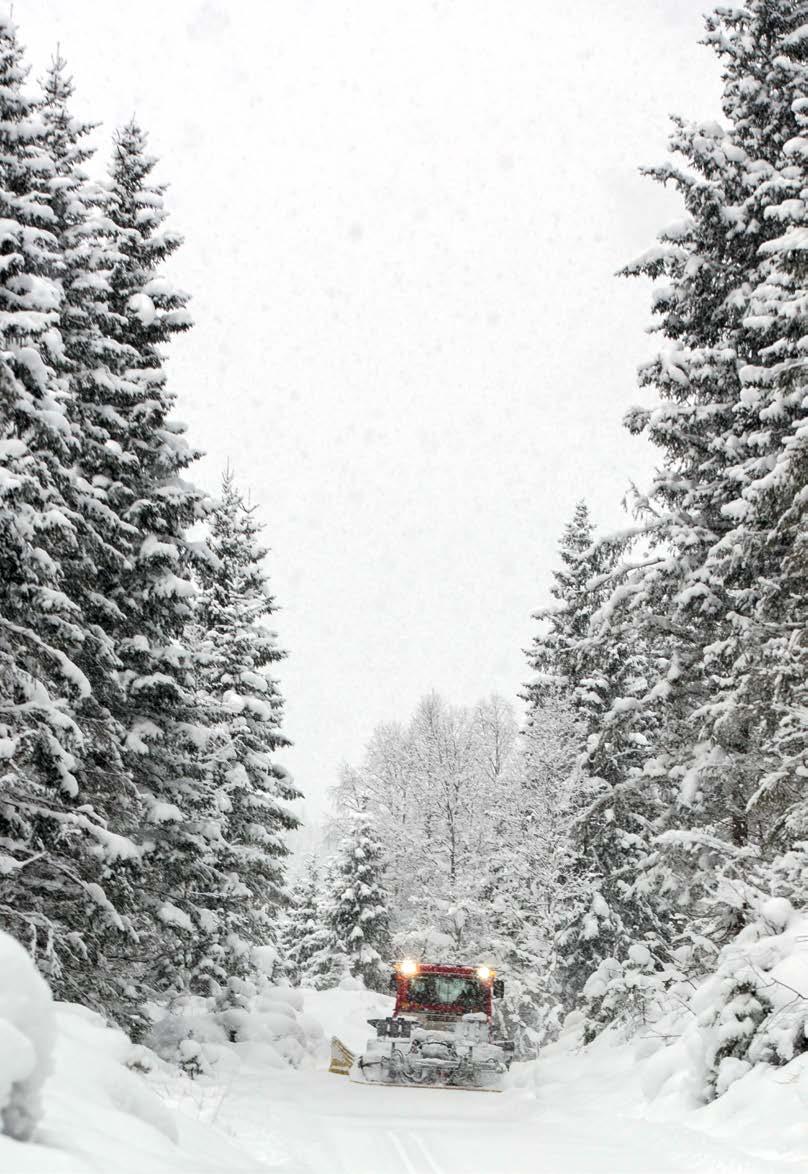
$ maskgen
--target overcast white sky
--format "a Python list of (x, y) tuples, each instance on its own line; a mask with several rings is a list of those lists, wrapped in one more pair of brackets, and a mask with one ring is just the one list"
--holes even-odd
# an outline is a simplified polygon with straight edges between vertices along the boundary
[(174, 224), (187, 238), (173, 271), (192, 294), (196, 330), (174, 346), (169, 373), (192, 441), (207, 451), (196, 480), (212, 488), (228, 458), (266, 520), (280, 637), (291, 654), (282, 671), (289, 733), (297, 745), (288, 760), (315, 814), (342, 758), (356, 758), (376, 722), (406, 715), (431, 687), (464, 704), (495, 690), (513, 698), (524, 677), (532, 611), (546, 600), (558, 534), (578, 496), (586, 496), (604, 528), (622, 524), (621, 499), (631, 478), (647, 479), (653, 454), (620, 427), (624, 409), (638, 398), (633, 371), (647, 349), (648, 289), (614, 278), (614, 270), (650, 244), (657, 229), (678, 215), (678, 204), (635, 170), (663, 157), (670, 111), (705, 119), (717, 114), (718, 75), (712, 54), (700, 46), (702, 0), (172, 0), (16, 0), (15, 14), (37, 75), (59, 41), (78, 84), (78, 112), (104, 121), (99, 141), (134, 112), (149, 131), (171, 189)]

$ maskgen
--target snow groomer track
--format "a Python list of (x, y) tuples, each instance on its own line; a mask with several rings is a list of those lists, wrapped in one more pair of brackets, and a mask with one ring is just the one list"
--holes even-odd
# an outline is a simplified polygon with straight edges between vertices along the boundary
[[(509, 1082), (500, 1095), (475, 1095), (473, 1091), (361, 1084), (323, 1070), (242, 1072), (227, 1089), (216, 1117), (218, 1126), (237, 1136), (243, 1147), (280, 1174), (690, 1174), (782, 1174), (799, 1166), (738, 1149), (730, 1121), (721, 1137), (689, 1128), (680, 1120), (660, 1122), (639, 1118), (643, 1101), (635, 1066), (627, 1049), (605, 1048), (584, 1058), (574, 1052), (549, 1055), (536, 1082), (533, 1067), (515, 1065)], [(308, 1010), (329, 1027), (341, 1028), (347, 1045), (358, 1049), (367, 1031), (365, 1018), (388, 1009), (392, 1001), (366, 993), (340, 991), (306, 992)]]

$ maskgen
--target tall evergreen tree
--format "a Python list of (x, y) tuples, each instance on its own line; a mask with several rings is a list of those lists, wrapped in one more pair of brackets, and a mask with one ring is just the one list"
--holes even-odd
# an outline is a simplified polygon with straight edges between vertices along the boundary
[[(166, 228), (162, 186), (154, 183), (144, 135), (133, 122), (117, 134), (109, 183), (97, 186), (87, 178), (89, 130), (70, 110), (73, 88), (60, 56), (47, 73), (39, 101), (25, 94), (22, 54), (12, 22), (0, 17), (0, 193), (5, 261), (0, 270), (0, 817), (0, 922), (27, 942), (57, 991), (132, 1024), (145, 995), (177, 990), (242, 969), (251, 946), (271, 936), (283, 887), (283, 831), (297, 824), (285, 803), (298, 796), (286, 774), (269, 756), (285, 742), (279, 730), (280, 700), (268, 669), (280, 655), (262, 621), (275, 609), (258, 566), (257, 528), (231, 487), (212, 525), (221, 553), (213, 556), (188, 538), (188, 529), (210, 511), (205, 498), (181, 479), (194, 455), (170, 415), (173, 404), (163, 369), (165, 343), (190, 325), (185, 298), (161, 269), (181, 239)], [(206, 608), (210, 631), (203, 661), (192, 623)], [(193, 571), (201, 556), (202, 572), (204, 604), (196, 609)]]
[[(737, 498), (724, 510), (732, 525), (711, 553), (711, 566), (725, 580), (732, 607), (730, 635), (717, 657), (724, 677), (708, 716), (717, 736), (740, 725), (748, 728), (757, 753), (747, 755), (754, 765), (748, 811), (762, 832), (760, 847), (764, 862), (776, 861), (783, 853), (790, 858), (805, 856), (808, 815), (803, 783), (808, 770), (808, 735), (805, 718), (808, 683), (808, 651), (804, 637), (808, 624), (808, 559), (806, 555), (806, 517), (808, 513), (808, 461), (805, 429), (807, 409), (803, 351), (806, 332), (806, 267), (804, 243), (808, 220), (805, 201), (808, 116), (808, 35), (791, 5), (781, 5), (770, 14), (780, 34), (776, 92), (765, 94), (766, 134), (775, 140), (776, 170), (760, 197), (769, 202), (763, 215), (776, 227), (776, 235), (761, 246), (761, 279), (751, 294), (745, 325), (760, 338), (759, 359), (741, 369), (742, 392), (737, 412), (746, 423), (734, 468)], [(753, 12), (736, 14), (730, 26), (735, 40), (745, 37)], [(808, 891), (803, 881), (787, 893), (795, 904), (804, 904)], [(778, 887), (770, 878), (764, 887)]]
[[(2, 924), (27, 943), (59, 993), (92, 1001), (104, 981), (98, 946), (108, 928), (124, 929), (105, 888), (113, 861), (137, 855), (131, 842), (114, 831), (93, 804), (81, 767), (91, 736), (92, 686), (80, 663), (89, 644), (102, 659), (110, 655), (109, 643), (88, 627), (81, 605), (73, 596), (74, 578), (69, 569), (83, 559), (82, 544), (93, 539), (93, 526), (77, 505), (75, 466), (80, 447), (69, 387), (64, 379), (64, 343), (60, 333), (63, 263), (55, 205), (56, 179), (47, 126), (34, 99), (23, 90), (26, 72), (14, 25), (5, 17), (0, 18), (0, 214), (3, 220), (4, 262), (0, 276), (0, 334), (3, 356), (0, 366), (0, 563), (0, 736), (2, 767), (0, 787), (0, 904)], [(80, 982), (86, 973), (98, 972), (98, 984)]]
[(282, 941), (285, 961), (290, 978), (294, 985), (324, 989), (335, 986), (347, 971), (347, 959), (338, 949), (329, 923), (324, 891), (316, 864), (312, 860), (306, 872), (293, 889), (289, 908), (283, 923)]
[(135, 945), (132, 914), (138, 902), (136, 865), (140, 853), (134, 844), (140, 820), (140, 803), (121, 754), (123, 693), (117, 672), (121, 664), (116, 652), (118, 609), (98, 588), (99, 578), (114, 582), (126, 568), (130, 532), (109, 494), (109, 450), (119, 447), (108, 423), (116, 417), (109, 403), (109, 341), (105, 336), (110, 255), (103, 221), (99, 215), (101, 192), (83, 170), (92, 155), (87, 139), (93, 126), (76, 118), (69, 109), (74, 90), (63, 58), (57, 54), (44, 79), (39, 109), (44, 132), (42, 141), (50, 163), (49, 187), (60, 291), (59, 328), (62, 344), (58, 363), (62, 384), (68, 389), (67, 410), (75, 440), (75, 455), (66, 492), (78, 539), (61, 564), (65, 588), (81, 613), (83, 635), (75, 659), (92, 688), (75, 710), (83, 741), (75, 765), (82, 803), (126, 848), (94, 870), (118, 916), (107, 924), (88, 925), (86, 934), (93, 964), (80, 961), (76, 981), (81, 981), (90, 999), (95, 992), (106, 1013), (124, 1021), (134, 1012), (127, 965), (118, 969), (111, 959)]
[(331, 925), (338, 947), (348, 958), (351, 975), (362, 979), (369, 989), (383, 991), (388, 989), (390, 951), (388, 899), (384, 884), (384, 868), (381, 844), (374, 833), (372, 816), (360, 810), (354, 814), (335, 861), (330, 917)]
[[(99, 567), (105, 567), (111, 575), (120, 574), (124, 567), (120, 519), (108, 501), (108, 483), (97, 474), (96, 454), (99, 443), (105, 447), (111, 435), (103, 425), (99, 431), (99, 415), (93, 410), (105, 355), (100, 327), (106, 283), (104, 266), (108, 259), (96, 211), (99, 196), (82, 168), (93, 154), (85, 139), (93, 127), (75, 118), (69, 108), (74, 89), (63, 59), (57, 55), (45, 77), (39, 111), (43, 127), (42, 146), (48, 157), (51, 227), (58, 264), (56, 275), (60, 293), (58, 324), (61, 343), (57, 360), (63, 384), (70, 389), (66, 407), (76, 442), (73, 475), (66, 487), (80, 539), (62, 566), (72, 595), (80, 604), (87, 628), (78, 655), (82, 670), (92, 675), (93, 697), (102, 701), (105, 691), (116, 688), (116, 661), (111, 637), (117, 612), (94, 587)], [(118, 756), (114, 737), (105, 739), (105, 770)]]
[(191, 571), (199, 548), (187, 538), (187, 530), (207, 512), (204, 497), (181, 477), (196, 455), (186, 444), (182, 427), (170, 419), (173, 397), (166, 385), (162, 351), (174, 335), (190, 326), (185, 295), (163, 274), (162, 264), (178, 247), (182, 238), (165, 226), (164, 188), (151, 179), (156, 160), (147, 153), (145, 135), (133, 121), (116, 134), (111, 170), (102, 205), (111, 252), (104, 328), (110, 396), (119, 437), (109, 446), (108, 499), (128, 529), (125, 568), (100, 577), (97, 588), (117, 608), (116, 648), (121, 664), (118, 676), (123, 691), (124, 759), (143, 805), (142, 834), (144, 845), (140, 962), (134, 972), (159, 992), (185, 987), (195, 964), (194, 936), (210, 885), (216, 886), (215, 847), (220, 838), (222, 813), (216, 811), (214, 789), (200, 760), (199, 747), (209, 735), (195, 709), (193, 655), (188, 642), (195, 592)]
[(652, 930), (656, 920), (646, 901), (630, 890), (640, 859), (646, 851), (645, 832), (655, 799), (638, 777), (648, 743), (634, 716), (647, 685), (647, 649), (641, 640), (630, 644), (600, 618), (619, 550), (617, 543), (597, 542), (586, 504), (579, 502), (559, 544), (562, 567), (555, 572), (551, 592), (558, 603), (535, 617), (544, 623), (527, 655), (535, 676), (526, 689), (528, 734), (541, 730), (547, 707), (551, 712), (561, 699), (569, 704), (579, 720), (578, 783), (580, 793), (573, 805), (574, 821), (570, 844), (575, 876), (567, 906), (556, 928), (556, 960), (559, 994), (567, 1005), (573, 1003), (599, 962)]
[(603, 571), (603, 552), (595, 543), (595, 529), (586, 503), (582, 500), (576, 504), (572, 517), (565, 527), (559, 546), (561, 567), (555, 571), (550, 591), (556, 603), (534, 614), (542, 625), (527, 654), (530, 666), (535, 675), (525, 688), (529, 717), (540, 707), (545, 696), (554, 700), (559, 690), (570, 697), (576, 707), (587, 713), (603, 712), (603, 704), (598, 695), (599, 681), (595, 679), (593, 659), (594, 645), (590, 630), (592, 617), (601, 600), (602, 592), (597, 592), (596, 581)]
[(290, 745), (280, 728), (283, 703), (273, 671), (285, 654), (279, 649), (276, 634), (267, 624), (277, 610), (263, 565), (266, 552), (259, 543), (261, 527), (253, 507), (248, 507), (236, 488), (231, 471), (223, 477), (221, 497), (209, 516), (209, 561), (200, 569), (201, 589), (197, 609), (199, 644), (195, 651), (202, 705), (213, 733), (206, 758), (216, 809), (223, 813), (221, 835), (214, 848), (215, 865), (221, 878), (219, 890), (209, 893), (207, 922), (217, 926), (220, 978), (236, 970), (238, 957), (246, 958), (250, 946), (274, 940), (280, 910), (285, 900), (284, 860), (288, 853), (284, 834), (300, 825), (288, 804), (300, 796), (286, 770), (275, 761), (276, 752)]
[(777, 460), (784, 429), (782, 386), (767, 406), (758, 388), (760, 370), (769, 367), (782, 320), (756, 311), (770, 269), (769, 250), (783, 232), (777, 206), (789, 208), (804, 184), (790, 147), (799, 137), (798, 113), (805, 82), (802, 5), (788, 0), (752, 0), (738, 9), (719, 9), (708, 21), (708, 40), (723, 62), (725, 126), (676, 121), (671, 147), (678, 159), (651, 171), (652, 176), (679, 189), (688, 217), (662, 234), (659, 245), (626, 271), (666, 280), (653, 303), (665, 345), (641, 373), (641, 383), (658, 391), (660, 403), (631, 412), (628, 427), (646, 433), (663, 451), (663, 461), (650, 492), (636, 501), (651, 551), (621, 582), (609, 618), (625, 640), (652, 638), (659, 654), (643, 705), (659, 724), (649, 768), (672, 797), (657, 825), (657, 849), (640, 883), (675, 893), (679, 910), (699, 911), (699, 930), (719, 944), (743, 925), (748, 900), (754, 899), (754, 860), (772, 849), (769, 813), (750, 805), (763, 767), (760, 732), (762, 694), (737, 686), (742, 679), (751, 684), (748, 638), (764, 585), (777, 577), (777, 544), (744, 542), (736, 531), (750, 504), (744, 497), (751, 475)]

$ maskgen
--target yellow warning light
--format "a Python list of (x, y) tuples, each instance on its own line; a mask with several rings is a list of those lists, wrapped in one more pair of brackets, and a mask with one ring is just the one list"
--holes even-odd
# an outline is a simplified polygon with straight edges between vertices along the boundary
[(494, 977), (495, 973), (492, 969), (484, 965), (477, 968), (477, 977), (483, 982), (487, 982)]
[(418, 970), (418, 963), (415, 961), (410, 959), (406, 959), (398, 964), (399, 973), (405, 977), (411, 977), (417, 974)]

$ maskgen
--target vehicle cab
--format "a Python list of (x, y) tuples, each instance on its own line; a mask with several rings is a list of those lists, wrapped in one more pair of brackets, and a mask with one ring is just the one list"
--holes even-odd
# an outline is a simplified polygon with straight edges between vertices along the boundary
[(392, 980), (396, 995), (394, 1018), (404, 1017), (417, 1022), (422, 1026), (438, 1029), (451, 1027), (459, 1018), (484, 1017), (489, 1030), (493, 1019), (493, 998), (501, 996), (504, 984), (496, 979), (495, 972), (487, 966), (471, 967), (452, 965), (422, 963), (412, 960), (405, 960), (396, 964)]

